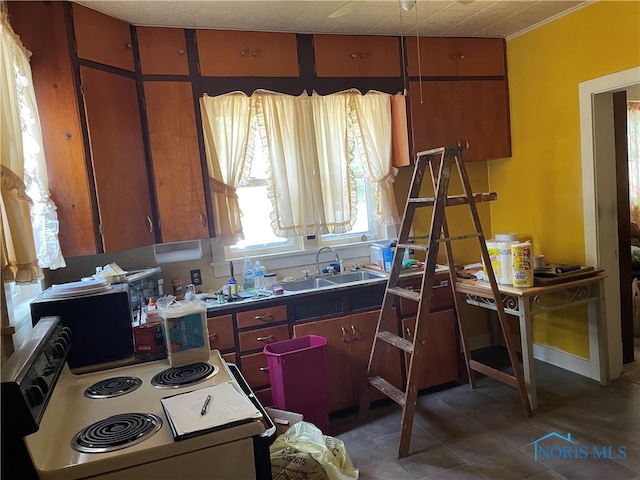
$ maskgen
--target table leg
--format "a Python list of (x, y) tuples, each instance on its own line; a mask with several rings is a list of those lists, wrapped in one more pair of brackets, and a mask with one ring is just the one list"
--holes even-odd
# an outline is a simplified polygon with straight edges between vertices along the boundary
[(538, 409), (534, 365), (532, 329), (532, 316), (530, 307), (528, 297), (518, 297), (520, 315), (518, 315), (520, 328), (521, 346), (522, 352), (524, 380), (532, 410)]

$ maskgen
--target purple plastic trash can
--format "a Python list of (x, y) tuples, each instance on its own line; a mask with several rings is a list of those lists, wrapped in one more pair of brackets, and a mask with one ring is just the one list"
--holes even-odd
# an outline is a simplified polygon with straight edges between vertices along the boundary
[(328, 434), (329, 421), (328, 406), (326, 355), (327, 341), (323, 336), (310, 335), (272, 343), (265, 346), (263, 351), (267, 357), (273, 400), (273, 406), (278, 409), (302, 414), (305, 421), (312, 423), (318, 427), (324, 434)]

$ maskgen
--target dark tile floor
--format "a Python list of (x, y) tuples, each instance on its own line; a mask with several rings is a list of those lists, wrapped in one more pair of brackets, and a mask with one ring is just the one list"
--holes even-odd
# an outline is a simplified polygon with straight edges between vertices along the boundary
[[(618, 377), (609, 387), (603, 387), (597, 382), (542, 362), (535, 363), (538, 386), (539, 409), (532, 418), (527, 418), (516, 390), (492, 379), (480, 376), (475, 391), (466, 384), (418, 397), (409, 457), (396, 459), (400, 435), (401, 409), (395, 403), (372, 408), (365, 422), (358, 423), (355, 413), (333, 418), (331, 422), (332, 435), (343, 440), (354, 466), (359, 469), (361, 479), (411, 480), (416, 479), (577, 479), (611, 480), (640, 479), (640, 384)], [(571, 443), (556, 437), (539, 442), (538, 459), (533, 442), (553, 432), (566, 438), (570, 434)], [(623, 447), (624, 455), (618, 453), (618, 447)]]

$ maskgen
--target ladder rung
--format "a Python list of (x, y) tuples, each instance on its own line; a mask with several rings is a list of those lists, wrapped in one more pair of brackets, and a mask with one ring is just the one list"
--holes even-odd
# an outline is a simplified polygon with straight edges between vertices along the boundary
[[(487, 193), (476, 193), (472, 195), (475, 203), (478, 203), (492, 201), (497, 199), (497, 192), (489, 192)], [(431, 197), (418, 197), (406, 199), (408, 203), (416, 204), (416, 206), (433, 206), (435, 203), (435, 198)], [(466, 195), (454, 195), (447, 197), (446, 206), (453, 206), (466, 204), (470, 203)]]
[(393, 400), (398, 404), (403, 407), (405, 403), (406, 397), (405, 393), (400, 390), (387, 381), (383, 378), (379, 376), (374, 376), (367, 379), (370, 385), (374, 387)]
[(391, 293), (398, 296), (410, 299), (415, 301), (419, 301), (421, 297), (419, 292), (416, 292), (399, 287), (387, 288), (387, 292)]
[(469, 360), (469, 367), (473, 370), (495, 379), (518, 389), (518, 384), (517, 380), (514, 376), (510, 375), (474, 360)]
[(388, 331), (380, 331), (376, 334), (378, 338), (388, 343), (409, 353), (413, 352), (413, 343), (403, 338)]
[(417, 250), (421, 250), (426, 251), (430, 247), (426, 244), (418, 244), (412, 243), (410, 244), (397, 244), (396, 247), (399, 248), (410, 249)]
[(451, 241), (480, 237), (484, 235), (481, 233), (472, 233), (474, 234), (470, 234), (460, 235), (446, 238), (442, 238), (435, 240), (438, 242), (449, 242)]

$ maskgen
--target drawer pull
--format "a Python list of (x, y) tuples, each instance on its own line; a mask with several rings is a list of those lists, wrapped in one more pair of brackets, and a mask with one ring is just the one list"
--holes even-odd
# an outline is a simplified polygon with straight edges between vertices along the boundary
[(261, 367), (260, 366), (259, 371), (264, 372), (268, 372), (269, 368), (270, 367)]
[(275, 340), (274, 335), (267, 335), (269, 336), (257, 337), (256, 339), (257, 341), (262, 342), (268, 342), (273, 341)]
[(217, 336), (217, 333), (210, 333), (209, 336), (210, 340), (212, 338), (217, 338), (218, 334)]
[(353, 341), (357, 341), (357, 331), (354, 325), (352, 323), (351, 328), (351, 338)]
[(268, 321), (269, 319), (273, 319), (273, 317), (271, 314), (268, 314), (264, 315), (259, 315), (255, 316), (255, 320), (262, 321)]
[(408, 340), (409, 339), (413, 338), (412, 337), (412, 333), (410, 329), (410, 328), (407, 327), (406, 330)]

